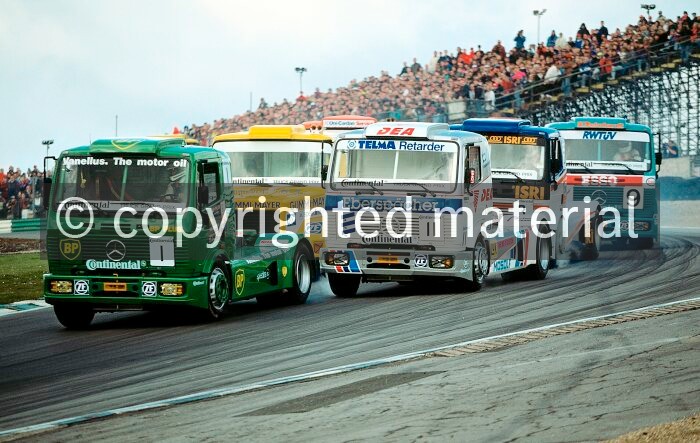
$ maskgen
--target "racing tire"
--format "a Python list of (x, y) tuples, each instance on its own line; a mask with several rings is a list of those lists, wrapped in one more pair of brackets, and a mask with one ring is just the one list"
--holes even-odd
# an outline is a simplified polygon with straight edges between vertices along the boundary
[(80, 330), (87, 329), (90, 325), (94, 317), (95, 313), (89, 306), (74, 304), (56, 304), (54, 307), (54, 312), (58, 320), (66, 329), (75, 330)]
[[(536, 262), (533, 264), (525, 268), (525, 277), (534, 280), (542, 280), (546, 278), (552, 259), (552, 242), (551, 237), (547, 238), (537, 237), (536, 256)], [(546, 230), (543, 234), (548, 232)]]
[(579, 236), (580, 242), (584, 245), (579, 255), (581, 260), (586, 261), (596, 260), (599, 257), (601, 240), (598, 230), (601, 221), (599, 217), (595, 217), (592, 222), (593, 237), (591, 243), (586, 244), (586, 234), (583, 227), (581, 230)]
[(306, 246), (302, 244), (296, 249), (293, 261), (293, 286), (283, 295), (282, 299), (284, 303), (292, 305), (297, 304), (304, 304), (308, 298), (314, 278), (314, 259), (313, 255)]
[(471, 274), (471, 279), (464, 279), (464, 289), (469, 292), (475, 292), (481, 289), (488, 274), (490, 266), (490, 252), (485, 241), (482, 236), (479, 236), (474, 247)]
[(210, 273), (208, 281), (208, 290), (207, 292), (208, 306), (204, 313), (206, 320), (217, 320), (222, 317), (226, 306), (230, 299), (231, 295), (231, 284), (230, 279), (225, 269), (225, 265), (221, 262), (217, 261)]
[(654, 245), (654, 237), (640, 237), (635, 239), (630, 238), (629, 241), (633, 249), (642, 250), (646, 250), (653, 249)]
[(330, 287), (335, 296), (343, 298), (352, 297), (356, 295), (361, 281), (361, 275), (346, 274), (328, 273), (328, 279)]

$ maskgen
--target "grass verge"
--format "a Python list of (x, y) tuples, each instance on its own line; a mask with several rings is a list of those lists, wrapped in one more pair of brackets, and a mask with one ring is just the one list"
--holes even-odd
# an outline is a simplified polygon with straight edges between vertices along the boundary
[(43, 294), (42, 287), (42, 275), (49, 270), (46, 261), (41, 259), (39, 251), (29, 253), (13, 253), (0, 255), (0, 304), (6, 304), (21, 300), (38, 299), (42, 298)]

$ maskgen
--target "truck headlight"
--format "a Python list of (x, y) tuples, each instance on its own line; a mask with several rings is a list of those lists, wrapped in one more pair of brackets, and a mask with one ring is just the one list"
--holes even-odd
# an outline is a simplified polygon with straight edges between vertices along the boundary
[(325, 263), (330, 266), (347, 266), (349, 263), (349, 254), (341, 252), (340, 253), (336, 252), (326, 252), (325, 255)]
[(184, 291), (183, 285), (179, 283), (162, 283), (160, 286), (160, 294), (164, 296), (178, 296), (183, 295)]
[(449, 269), (453, 267), (454, 263), (454, 256), (434, 255), (430, 255), (430, 267), (440, 269)]
[(50, 292), (55, 293), (73, 293), (73, 282), (64, 280), (54, 280), (50, 282)]

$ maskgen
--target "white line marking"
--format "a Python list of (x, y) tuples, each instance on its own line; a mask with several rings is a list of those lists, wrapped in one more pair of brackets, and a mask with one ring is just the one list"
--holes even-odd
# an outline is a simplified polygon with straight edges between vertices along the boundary
[(461, 347), (502, 338), (532, 333), (585, 322), (597, 320), (686, 303), (700, 301), (700, 297), (688, 299), (643, 307), (600, 316), (591, 317), (498, 335), (466, 341), (454, 344), (357, 363), (339, 366), (332, 368), (264, 381), (251, 384), (234, 386), (205, 391), (167, 399), (97, 412), (1, 431), (0, 437), (50, 430), (86, 422), (94, 419), (111, 417), (123, 414), (137, 412), (198, 401), (213, 399), (254, 390), (314, 379), (397, 362), (425, 356), (443, 350)]

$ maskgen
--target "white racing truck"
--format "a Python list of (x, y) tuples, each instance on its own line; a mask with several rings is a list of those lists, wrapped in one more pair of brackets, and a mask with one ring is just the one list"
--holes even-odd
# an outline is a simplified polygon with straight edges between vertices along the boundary
[[(488, 274), (525, 269), (537, 278), (545, 278), (551, 252), (551, 239), (535, 237), (532, 226), (520, 226), (515, 212), (505, 212), (493, 207), (490, 146), (483, 136), (471, 132), (450, 130), (445, 123), (374, 123), (365, 129), (344, 133), (335, 141), (326, 190), (325, 208), (328, 218), (326, 247), (321, 250), (321, 269), (328, 277), (332, 291), (338, 296), (355, 296), (361, 282), (408, 282), (430, 278), (439, 282), (451, 280), (461, 283), (467, 290), (479, 290)], [(497, 251), (500, 261), (492, 261), (492, 251)]]

